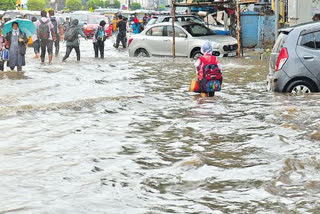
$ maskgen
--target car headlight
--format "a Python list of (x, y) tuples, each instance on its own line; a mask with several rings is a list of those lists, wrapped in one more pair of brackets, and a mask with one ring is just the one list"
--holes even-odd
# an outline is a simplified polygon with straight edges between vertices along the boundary
[(212, 43), (212, 48), (215, 49), (219, 49), (220, 48), (220, 44), (216, 43)]

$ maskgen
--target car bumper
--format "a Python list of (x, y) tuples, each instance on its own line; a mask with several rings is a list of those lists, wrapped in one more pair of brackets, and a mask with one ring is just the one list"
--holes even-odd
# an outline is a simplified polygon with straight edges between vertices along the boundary
[(287, 84), (290, 80), (290, 79), (285, 72), (280, 70), (281, 71), (274, 72), (270, 72), (267, 77), (267, 90), (273, 92), (285, 92), (285, 89)]

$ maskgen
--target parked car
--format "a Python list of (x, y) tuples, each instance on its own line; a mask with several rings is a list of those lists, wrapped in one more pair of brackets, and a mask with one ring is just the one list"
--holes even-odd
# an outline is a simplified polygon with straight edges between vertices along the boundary
[(268, 90), (277, 92), (298, 93), (304, 93), (319, 92), (320, 86), (320, 22), (316, 22), (314, 23), (309, 23), (293, 27), (280, 30), (280, 34), (273, 48), (270, 59), (269, 72), (267, 79), (268, 86)]
[(112, 25), (111, 25), (108, 17), (102, 16), (90, 16), (89, 15), (88, 20), (86, 25), (84, 25), (84, 33), (87, 38), (91, 38), (95, 35), (94, 34), (100, 23), (100, 21), (105, 20), (107, 24), (105, 26), (105, 31), (108, 37), (112, 36)]
[[(205, 22), (199, 17), (192, 15), (176, 15), (175, 20), (177, 22), (185, 22), (185, 21), (189, 22), (193, 22), (203, 24), (205, 25)], [(172, 22), (172, 16), (170, 15), (156, 15), (151, 18), (152, 19), (148, 22), (147, 26), (153, 25), (158, 23), (167, 22)]]
[(87, 24), (88, 18), (89, 16), (93, 14), (92, 12), (84, 11), (75, 11), (69, 14), (71, 19), (71, 21), (75, 19), (78, 19), (79, 23), (79, 27), (83, 29), (83, 26)]
[[(213, 46), (213, 54), (217, 56), (236, 56), (237, 44), (237, 40), (229, 36), (220, 35), (216, 35), (209, 29), (201, 24), (186, 22), (176, 22), (175, 25), (176, 47), (176, 56), (181, 57), (188, 57), (196, 59), (203, 54), (201, 52), (201, 47), (205, 41), (211, 41)], [(129, 55), (138, 57), (161, 56), (172, 56), (172, 42), (173, 32), (172, 23), (167, 22), (153, 25), (148, 27), (142, 32), (139, 34), (133, 35), (128, 39)]]

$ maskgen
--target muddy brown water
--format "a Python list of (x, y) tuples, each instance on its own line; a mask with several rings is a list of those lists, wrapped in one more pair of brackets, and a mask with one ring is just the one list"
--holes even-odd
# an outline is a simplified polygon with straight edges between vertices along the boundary
[(319, 94), (294, 96), (266, 92), (267, 62), (253, 59), (223, 59), (224, 82), (222, 91), (212, 98), (202, 98), (198, 95), (187, 92), (190, 79), (195, 77), (193, 62), (186, 59), (173, 60), (162, 58), (139, 59), (128, 58), (126, 52), (113, 50), (111, 41), (107, 41), (106, 60), (93, 59), (91, 43), (82, 41), (82, 62), (76, 63), (74, 52), (67, 63), (61, 63), (61, 57), (56, 58), (53, 65), (41, 65), (32, 58), (32, 50), (29, 50), (24, 74), (0, 74), (0, 213), (316, 213), (320, 212), (320, 166), (319, 153), (320, 127), (319, 110)]

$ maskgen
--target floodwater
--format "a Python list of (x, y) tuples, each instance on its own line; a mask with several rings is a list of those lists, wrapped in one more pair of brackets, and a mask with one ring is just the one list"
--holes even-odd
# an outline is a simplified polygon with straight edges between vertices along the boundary
[(81, 41), (82, 58), (80, 63), (76, 62), (74, 52), (66, 63), (61, 63), (61, 57), (55, 59), (53, 65), (41, 65), (34, 59), (30, 48), (24, 74), (1, 73), (0, 104), (0, 213), (179, 213), (320, 213), (320, 168), (319, 151), (320, 129), (320, 96), (316, 94), (295, 96), (266, 92), (267, 62), (254, 59), (222, 59), (224, 78), (223, 90), (211, 98), (202, 98), (198, 95), (188, 92), (189, 82), (195, 75), (192, 61), (188, 59), (176, 59), (154, 58), (146, 59), (128, 58), (126, 52), (113, 50), (110, 39), (106, 42), (106, 60), (94, 59), (91, 41)]

